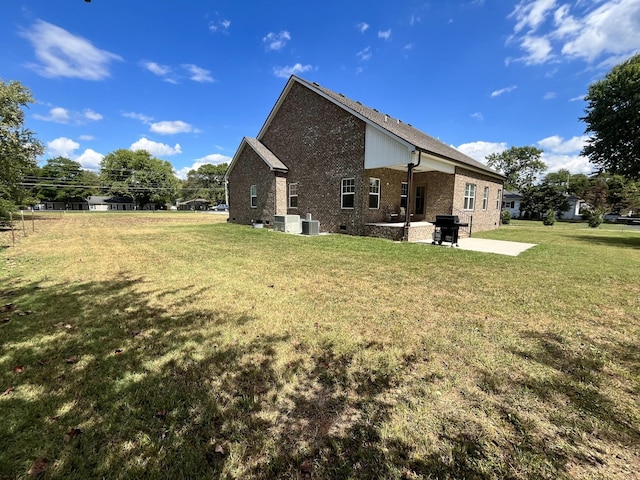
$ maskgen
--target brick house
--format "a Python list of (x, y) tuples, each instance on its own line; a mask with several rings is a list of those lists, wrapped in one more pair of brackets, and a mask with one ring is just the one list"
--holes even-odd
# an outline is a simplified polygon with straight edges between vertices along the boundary
[(226, 173), (229, 196), (229, 222), (247, 224), (261, 221), (267, 226), (272, 225), (275, 215), (310, 215), (320, 221), (320, 231), (385, 237), (397, 240), (430, 239), (434, 228), (432, 224), (437, 214), (454, 214), (471, 224), (473, 231), (494, 229), (499, 226), (502, 201), (503, 176), (470, 157), (401, 121), (330, 90), (295, 76), (291, 76), (257, 137), (243, 139)]

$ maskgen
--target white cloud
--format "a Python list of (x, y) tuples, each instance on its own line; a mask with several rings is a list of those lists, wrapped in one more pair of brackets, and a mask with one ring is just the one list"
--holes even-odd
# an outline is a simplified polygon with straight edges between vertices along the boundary
[(534, 32), (543, 23), (550, 12), (556, 5), (556, 0), (532, 0), (534, 1), (523, 0), (516, 6), (514, 10), (509, 16), (509, 18), (515, 17), (517, 21), (514, 31), (517, 33), (526, 28)]
[(189, 171), (198, 169), (203, 165), (208, 164), (212, 164), (217, 165), (223, 163), (230, 163), (233, 158), (224, 155), (218, 154), (210, 154), (206, 156), (199, 159), (196, 159), (192, 165), (188, 167), (184, 167), (176, 171), (176, 176), (181, 179), (185, 179)]
[(314, 69), (311, 65), (303, 65), (297, 62), (294, 66), (276, 67), (273, 68), (273, 72), (276, 77), (283, 78), (288, 78), (292, 75), (297, 75)]
[(586, 157), (579, 155), (589, 138), (588, 136), (575, 136), (566, 140), (558, 134), (545, 138), (537, 142), (537, 145), (545, 151), (540, 158), (547, 164), (547, 171), (552, 172), (562, 169), (567, 169), (572, 173), (580, 173), (589, 174), (593, 172), (595, 168)]
[(547, 92), (543, 97), (544, 100), (548, 100), (555, 99), (557, 96), (558, 95), (554, 92)]
[(160, 157), (163, 156), (169, 156), (178, 154), (182, 153), (181, 146), (177, 143), (173, 148), (169, 145), (153, 141), (143, 137), (132, 144), (130, 148), (132, 150), (144, 150), (148, 151), (151, 155)]
[(462, 144), (455, 148), (465, 154), (483, 163), (486, 163), (486, 156), (487, 156), (493, 153), (501, 153), (507, 149), (507, 144), (504, 142), (494, 142), (477, 141), (473, 142)]
[(90, 109), (85, 109), (83, 113), (84, 118), (91, 121), (98, 121), (103, 119), (102, 115)]
[(475, 119), (480, 121), (484, 120), (484, 117), (482, 113), (480, 112), (475, 112), (470, 115), (470, 116)]
[(83, 168), (96, 171), (99, 170), (100, 163), (105, 156), (91, 149), (85, 149), (85, 151), (79, 156), (74, 159), (76, 161), (80, 163)]
[(95, 137), (91, 135), (80, 135), (79, 138), (80, 140), (85, 141), (91, 141), (95, 139)]
[(569, 99), (569, 101), (573, 102), (576, 101), (583, 101), (585, 99), (585, 95), (583, 94)]
[(226, 34), (228, 33), (228, 30), (232, 22), (226, 19), (224, 20), (219, 20), (212, 22), (210, 22), (209, 26), (209, 30), (214, 33), (218, 32)]
[(141, 121), (144, 124), (150, 124), (152, 121), (153, 119), (154, 118), (143, 114), (132, 112), (126, 112), (121, 115), (122, 116), (133, 119)]
[(35, 119), (57, 123), (66, 124), (71, 121), (71, 117), (67, 109), (60, 107), (56, 107), (49, 110), (49, 115), (45, 115), (35, 114), (33, 116)]
[(185, 122), (179, 120), (177, 121), (164, 121), (153, 123), (151, 124), (150, 129), (152, 132), (161, 134), (166, 135), (181, 133), (187, 133), (192, 131), (193, 127), (189, 124)]
[(370, 48), (369, 46), (364, 49), (360, 51), (356, 54), (360, 59), (362, 61), (367, 61), (372, 58), (372, 53)]
[(369, 24), (365, 23), (366, 22), (361, 22), (356, 25), (356, 28), (362, 33), (363, 33), (369, 28)]
[(161, 65), (155, 62), (143, 62), (142, 65), (149, 71), (153, 73), (158, 76), (165, 76), (171, 73), (172, 71), (171, 67), (165, 65)]
[(185, 64), (181, 65), (192, 75), (189, 78), (194, 81), (201, 83), (207, 83), (215, 81), (211, 76), (211, 72), (196, 65), (190, 64)]
[(84, 121), (99, 121), (103, 119), (102, 115), (90, 109), (86, 109), (82, 112), (73, 112), (61, 107), (56, 107), (49, 110), (49, 114), (47, 115), (34, 114), (33, 117), (39, 120), (63, 124), (81, 124), (86, 122)]
[(47, 143), (47, 152), (51, 157), (55, 157), (62, 156), (68, 158), (72, 158), (73, 152), (79, 148), (80, 144), (66, 137), (59, 137)]
[(553, 58), (552, 50), (553, 50), (549, 39), (542, 37), (526, 35), (522, 39), (520, 44), (523, 50), (527, 52), (527, 54), (519, 59), (527, 65), (535, 65), (544, 63)]
[(378, 31), (378, 38), (381, 38), (385, 40), (389, 40), (391, 37), (392, 30), (390, 29), (389, 29), (385, 31)]
[(565, 141), (563, 137), (556, 135), (547, 137), (537, 142), (537, 143), (543, 150), (555, 153), (571, 153), (580, 152), (586, 144), (590, 137), (585, 135), (581, 136), (575, 136)]
[(165, 81), (173, 84), (177, 84), (177, 78), (174, 72), (172, 67), (166, 65), (162, 65), (155, 62), (141, 62), (142, 66), (147, 70), (157, 76), (161, 77)]
[(40, 75), (49, 78), (65, 77), (70, 78), (77, 78), (87, 80), (101, 80), (110, 76), (109, 66), (113, 60), (122, 60), (121, 56), (97, 48), (89, 41), (52, 24), (39, 20), (28, 30), (22, 31), (21, 35), (29, 40), (34, 48), (39, 63), (28, 65)]
[(291, 38), (291, 34), (287, 31), (282, 31), (278, 33), (269, 32), (263, 39), (263, 41), (266, 45), (267, 50), (277, 51), (282, 49), (287, 43)]
[[(541, 158), (547, 165), (547, 172), (552, 172), (557, 171), (563, 168), (567, 169), (572, 173), (579, 173), (590, 174), (595, 170), (586, 157), (582, 157), (580, 154), (589, 137), (585, 136), (575, 136), (566, 140), (562, 136), (554, 135), (536, 142), (537, 146), (543, 150)], [(455, 148), (469, 156), (481, 162), (486, 164), (486, 157), (493, 153), (500, 153), (508, 149), (508, 144), (505, 142), (493, 142), (477, 141), (460, 145)]]
[(609, 67), (626, 59), (640, 49), (640, 0), (593, 0), (589, 2), (579, 1), (572, 4), (568, 2), (558, 6), (556, 0), (521, 0), (509, 17), (516, 20), (514, 31), (507, 44), (515, 38), (525, 55), (517, 59), (529, 65), (542, 64), (560, 58), (566, 60), (579, 59), (599, 67)]
[(493, 98), (502, 95), (506, 93), (509, 93), (517, 88), (517, 86), (510, 86), (497, 90), (493, 91), (490, 96)]

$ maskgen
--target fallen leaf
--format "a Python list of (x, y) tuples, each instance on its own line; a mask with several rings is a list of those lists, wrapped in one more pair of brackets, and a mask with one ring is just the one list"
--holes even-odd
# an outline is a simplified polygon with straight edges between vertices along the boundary
[(18, 365), (13, 368), (13, 372), (17, 374), (23, 373), (24, 372), (26, 367), (23, 365)]
[(215, 447), (214, 451), (219, 454), (221, 455), (225, 455), (225, 451), (222, 445), (218, 444)]
[(132, 332), (131, 330), (131, 334), (133, 337), (137, 336), (142, 333), (142, 330), (133, 330)]
[(73, 356), (66, 359), (65, 360), (66, 363), (69, 364), (74, 364), (78, 362), (79, 361), (79, 357), (77, 356)]
[(68, 442), (78, 435), (79, 435), (84, 432), (80, 429), (76, 428), (72, 428), (65, 434), (64, 438), (65, 442)]
[(11, 320), (10, 319), (9, 317), (4, 317), (6, 318), (0, 319), (0, 323), (7, 323)]
[(114, 353), (116, 354), (114, 355), (119, 355), (123, 353), (123, 350), (121, 349), (116, 349)]
[(301, 472), (304, 474), (310, 474), (311, 472), (311, 462), (307, 459), (305, 459), (302, 463), (300, 467)]
[(72, 327), (70, 324), (62, 322), (59, 322), (53, 325), (56, 327), (59, 328), (71, 329)]
[(15, 310), (16, 306), (11, 303), (8, 303), (3, 306), (1, 310), (3, 313), (10, 312), (14, 310)]
[(14, 387), (8, 387), (2, 394), (2, 396), (6, 396), (10, 394), (14, 389)]
[(28, 471), (28, 475), (35, 477), (40, 477), (45, 474), (48, 467), (49, 460), (46, 458), (40, 458), (33, 463)]

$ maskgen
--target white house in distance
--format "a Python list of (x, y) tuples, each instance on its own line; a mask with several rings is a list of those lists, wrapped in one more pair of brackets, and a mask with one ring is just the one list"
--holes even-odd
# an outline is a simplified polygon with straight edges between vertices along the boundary
[[(516, 191), (504, 190), (502, 206), (503, 211), (509, 211), (511, 218), (520, 218), (525, 213), (521, 209), (522, 194)], [(582, 218), (580, 211), (586, 202), (574, 196), (570, 196), (567, 198), (570, 208), (560, 214), (559, 218), (563, 220), (581, 220)]]

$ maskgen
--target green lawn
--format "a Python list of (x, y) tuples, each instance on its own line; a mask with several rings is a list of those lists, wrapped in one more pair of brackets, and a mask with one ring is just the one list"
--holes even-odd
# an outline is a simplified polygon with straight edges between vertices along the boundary
[(640, 231), (616, 225), (590, 229), (583, 224), (518, 222), (478, 236), (540, 244), (517, 257), (338, 235), (300, 237), (225, 223), (226, 216), (175, 212), (167, 213), (39, 215), (12, 247), (9, 231), (0, 232), (0, 452), (0, 478), (154, 478), (377, 478), (414, 479), (633, 478), (640, 469)]

